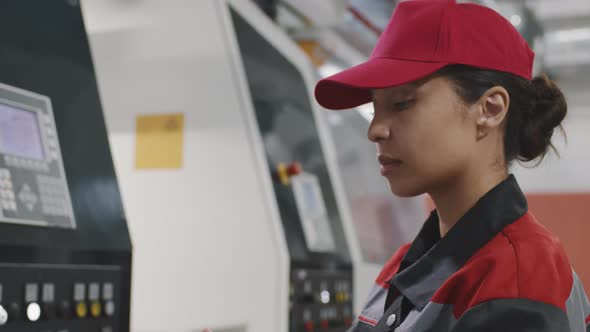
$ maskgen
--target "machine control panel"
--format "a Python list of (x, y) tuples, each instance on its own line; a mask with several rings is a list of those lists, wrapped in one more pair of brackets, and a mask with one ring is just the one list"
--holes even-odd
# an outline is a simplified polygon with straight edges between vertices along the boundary
[(60, 147), (50, 99), (41, 95), (0, 83), (0, 222), (69, 228), (75, 228), (76, 224), (61, 155)]
[(291, 275), (290, 298), (290, 332), (310, 332), (314, 331), (333, 332), (341, 332), (350, 327), (353, 321), (352, 294), (353, 289), (352, 276), (352, 271), (333, 271), (306, 269), (295, 269)]
[(85, 332), (89, 331), (104, 332), (117, 332), (118, 304), (120, 300), (121, 272), (118, 267), (102, 266), (93, 267), (6, 264), (0, 264), (0, 286), (2, 290), (0, 298), (0, 331), (7, 330), (18, 332), (30, 331), (65, 332)]

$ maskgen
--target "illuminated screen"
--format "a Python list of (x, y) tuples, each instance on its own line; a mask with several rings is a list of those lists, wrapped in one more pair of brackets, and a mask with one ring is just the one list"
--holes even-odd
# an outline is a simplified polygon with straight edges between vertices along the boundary
[(20, 109), (4, 104), (0, 104), (0, 151), (5, 154), (32, 159), (43, 160), (44, 156), (40, 130), (36, 112)]

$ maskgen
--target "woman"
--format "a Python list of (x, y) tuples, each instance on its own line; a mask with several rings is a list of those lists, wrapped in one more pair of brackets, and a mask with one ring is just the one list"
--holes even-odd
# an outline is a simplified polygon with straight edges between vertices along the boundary
[(320, 81), (316, 88), (316, 98), (322, 106), (332, 109), (349, 109), (373, 100), (375, 113), (367, 135), (377, 146), (382, 175), (386, 177), (393, 193), (400, 196), (415, 196), (428, 192), (436, 206), (415, 240), (397, 251), (383, 269), (365, 307), (351, 331), (357, 332), (372, 331), (520, 331), (587, 331), (590, 309), (580, 281), (572, 270), (562, 247), (557, 239), (542, 226), (528, 210), (526, 201), (514, 177), (508, 172), (511, 162), (540, 160), (552, 146), (550, 137), (566, 115), (566, 102), (559, 88), (546, 77), (532, 79), (533, 53), (515, 28), (497, 13), (483, 6), (439, 0), (411, 0), (399, 3), (392, 19), (367, 62)]

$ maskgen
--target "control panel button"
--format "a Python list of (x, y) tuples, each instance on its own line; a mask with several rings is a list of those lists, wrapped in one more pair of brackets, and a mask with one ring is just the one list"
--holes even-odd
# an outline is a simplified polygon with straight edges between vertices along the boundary
[(104, 309), (106, 316), (111, 317), (113, 317), (115, 314), (115, 303), (112, 301), (106, 301), (105, 304)]
[(8, 319), (8, 313), (5, 308), (1, 305), (0, 306), (0, 326), (4, 325), (7, 323)]
[(37, 195), (33, 192), (28, 184), (24, 184), (18, 194), (18, 197), (21, 203), (22, 203), (31, 211), (32, 211), (36, 204), (38, 200), (38, 199)]
[(38, 300), (38, 296), (39, 288), (37, 284), (33, 283), (30, 283), (25, 285), (25, 303), (37, 302)]
[(114, 296), (114, 285), (111, 283), (107, 283), (103, 284), (102, 296), (103, 300), (107, 301), (109, 300), (113, 300)]
[(76, 283), (74, 286), (74, 293), (73, 295), (74, 301), (79, 302), (85, 301), (86, 297), (86, 285), (82, 283)]
[(32, 322), (35, 322), (39, 320), (41, 316), (41, 308), (39, 304), (35, 302), (27, 304), (27, 308), (26, 311), (27, 319)]
[(70, 302), (66, 301), (62, 301), (59, 305), (57, 311), (58, 317), (62, 318), (63, 319), (70, 319), (72, 310)]
[(102, 312), (102, 305), (98, 302), (93, 302), (90, 307), (90, 312), (93, 318), (98, 318), (101, 316)]
[(105, 326), (101, 328), (101, 332), (113, 332), (113, 328), (110, 326)]
[(42, 285), (42, 301), (46, 303), (52, 303), (54, 302), (55, 292), (55, 285), (50, 283), (47, 283)]
[(88, 308), (86, 304), (87, 303), (81, 302), (76, 305), (76, 316), (81, 319), (86, 318), (88, 314)]
[(51, 320), (56, 318), (57, 316), (55, 305), (50, 303), (46, 303), (42, 305), (42, 315), (44, 319), (48, 319)]
[(100, 285), (97, 283), (92, 283), (89, 285), (88, 298), (91, 301), (95, 301), (99, 300), (100, 294)]
[(323, 290), (320, 294), (320, 300), (322, 304), (326, 304), (330, 303), (330, 292), (326, 290)]
[(19, 320), (21, 317), (21, 307), (18, 303), (14, 302), (12, 302), (9, 306), (8, 310), (9, 314), (9, 319), (12, 321)]

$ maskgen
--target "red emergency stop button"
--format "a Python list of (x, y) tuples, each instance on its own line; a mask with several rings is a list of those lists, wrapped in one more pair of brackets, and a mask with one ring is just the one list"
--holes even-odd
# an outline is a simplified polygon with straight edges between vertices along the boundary
[(304, 323), (304, 327), (307, 332), (313, 332), (314, 330), (314, 323), (311, 321), (307, 321)]
[(294, 162), (288, 165), (285, 163), (279, 163), (276, 170), (276, 175), (280, 182), (284, 185), (289, 185), (291, 177), (298, 175), (302, 173), (302, 165), (298, 162)]
[(293, 163), (292, 163), (288, 166), (287, 171), (288, 175), (292, 177), (298, 175), (302, 173), (302, 167), (300, 163), (299, 162), (295, 162)]

